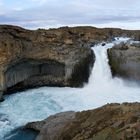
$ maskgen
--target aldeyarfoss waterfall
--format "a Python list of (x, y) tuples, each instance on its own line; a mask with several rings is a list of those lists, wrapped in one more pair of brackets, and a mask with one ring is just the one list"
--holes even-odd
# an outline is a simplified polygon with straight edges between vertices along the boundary
[(110, 68), (108, 64), (107, 49), (112, 47), (116, 43), (124, 42), (128, 40), (128, 38), (118, 38), (111, 43), (107, 43), (104, 47), (100, 44), (93, 47), (94, 52), (96, 57), (96, 60), (88, 83), (82, 88), (72, 88), (64, 87), (66, 88), (48, 87), (44, 87), (30, 90), (10, 95), (5, 97), (5, 101), (0, 104), (0, 140), (4, 140), (4, 137), (13, 130), (21, 126), (23, 126), (27, 123), (30, 122), (44, 119), (50, 115), (60, 112), (66, 111), (70, 110), (79, 111), (90, 109), (95, 109), (93, 108), (99, 107), (107, 103), (114, 103), (131, 102), (135, 102), (140, 101), (140, 88), (134, 83), (128, 83), (119, 78), (112, 78), (111, 72)]

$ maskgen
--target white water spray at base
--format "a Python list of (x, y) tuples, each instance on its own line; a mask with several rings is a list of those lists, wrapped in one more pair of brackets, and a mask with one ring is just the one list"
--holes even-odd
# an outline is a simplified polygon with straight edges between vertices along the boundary
[(69, 87), (64, 88), (46, 87), (30, 90), (23, 92), (14, 94), (6, 97), (6, 100), (0, 104), (0, 114), (6, 114), (4, 118), (0, 118), (0, 140), (3, 140), (5, 135), (12, 130), (16, 128), (24, 125), (29, 122), (45, 119), (48, 116), (59, 112), (71, 110), (78, 111), (84, 110), (91, 109), (101, 106), (107, 103), (118, 102), (116, 103), (129, 102), (136, 102), (140, 101), (140, 88), (135, 86), (127, 86), (125, 82), (118, 78), (112, 78), (111, 72), (108, 63), (107, 53), (107, 49), (112, 47), (116, 43), (128, 40), (125, 38), (120, 38), (119, 40), (112, 42), (114, 43), (109, 43), (104, 46), (100, 45), (93, 47), (96, 57), (96, 59), (92, 73), (90, 77), (89, 82), (84, 88), (67, 88)]

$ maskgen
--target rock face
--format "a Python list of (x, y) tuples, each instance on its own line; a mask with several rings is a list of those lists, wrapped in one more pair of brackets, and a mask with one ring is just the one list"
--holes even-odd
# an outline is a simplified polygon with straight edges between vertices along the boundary
[(47, 119), (43, 121), (30, 123), (25, 127), (30, 128), (36, 130), (40, 132), (36, 139), (37, 140), (129, 140), (133, 139), (138, 140), (140, 139), (140, 103), (126, 103), (122, 104), (109, 104), (99, 108), (92, 110), (80, 112), (66, 112), (57, 114), (53, 116), (51, 116)]
[(113, 75), (122, 77), (126, 79), (130, 79), (138, 81), (140, 81), (140, 43), (131, 43), (133, 44), (127, 43), (122, 43), (118, 45), (116, 45), (112, 48), (108, 50), (109, 62), (110, 65), (112, 70)]
[(56, 30), (50, 31), (52, 30), (38, 30), (34, 31), (26, 30), (22, 28), (13, 26), (0, 26), (0, 94), (0, 98), (3, 92), (11, 92), (33, 87), (46, 85), (53, 86), (70, 86), (75, 87), (82, 86), (84, 82), (88, 81), (89, 74), (94, 62), (94, 55), (92, 51), (89, 47), (80, 45), (78, 41), (72, 34), (67, 31)]

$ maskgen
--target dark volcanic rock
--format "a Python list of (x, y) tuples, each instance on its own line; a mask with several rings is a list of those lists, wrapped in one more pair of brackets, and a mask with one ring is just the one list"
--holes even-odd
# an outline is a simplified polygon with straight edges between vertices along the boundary
[(129, 140), (134, 139), (139, 140), (140, 138), (140, 103), (126, 103), (122, 104), (111, 104), (103, 106), (103, 107), (92, 110), (74, 113), (75, 112), (70, 112), (60, 113), (53, 116), (51, 116), (47, 119), (43, 121), (39, 122), (29, 123), (26, 127), (33, 129), (34, 129), (40, 132), (36, 139), (37, 140)]
[(140, 43), (135, 43), (131, 44), (127, 43), (122, 43), (118, 45), (117, 45), (112, 48), (108, 50), (109, 62), (110, 65), (112, 70), (113, 75), (122, 77), (128, 79), (137, 80), (135, 81), (140, 81)]

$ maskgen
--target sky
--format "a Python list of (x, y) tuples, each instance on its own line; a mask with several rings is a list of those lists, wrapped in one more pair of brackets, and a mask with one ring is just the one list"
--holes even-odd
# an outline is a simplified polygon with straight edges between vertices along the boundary
[(51, 28), (65, 26), (85, 26), (90, 25), (88, 26), (105, 27), (115, 27), (127, 29), (140, 29), (140, 0), (0, 0), (0, 24), (9, 24), (16, 25), (31, 29), (42, 28)]

